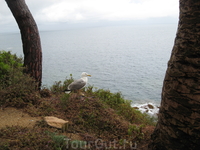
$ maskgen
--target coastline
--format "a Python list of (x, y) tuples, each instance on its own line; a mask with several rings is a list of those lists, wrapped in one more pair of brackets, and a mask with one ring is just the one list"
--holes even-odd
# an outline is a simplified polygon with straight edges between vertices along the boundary
[(159, 106), (155, 104), (149, 102), (149, 103), (140, 104), (136, 104), (132, 105), (132, 107), (142, 112), (143, 113), (145, 113), (151, 116), (152, 117), (157, 117), (157, 115), (159, 111)]

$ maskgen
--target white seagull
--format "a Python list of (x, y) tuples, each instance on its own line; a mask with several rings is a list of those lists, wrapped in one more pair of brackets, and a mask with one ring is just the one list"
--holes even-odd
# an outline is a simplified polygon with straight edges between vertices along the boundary
[(88, 80), (88, 78), (86, 77), (90, 76), (91, 78), (91, 75), (85, 72), (84, 71), (81, 75), (81, 78), (72, 82), (72, 83), (68, 85), (67, 90), (64, 91), (77, 91), (82, 88), (87, 84)]

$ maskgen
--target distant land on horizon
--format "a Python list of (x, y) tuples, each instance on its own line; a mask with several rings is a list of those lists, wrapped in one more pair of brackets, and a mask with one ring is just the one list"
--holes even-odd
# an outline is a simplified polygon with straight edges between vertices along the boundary
[[(57, 22), (37, 23), (37, 20), (35, 20), (39, 29), (39, 31), (43, 31), (60, 30), (72, 29), (81, 28), (95, 27), (114, 26), (121, 26), (140, 25), (159, 24), (178, 24), (178, 18), (174, 17), (163, 17), (161, 18), (156, 18), (146, 19), (136, 20), (110, 21), (88, 21), (72, 22)], [(15, 32), (19, 33), (19, 29), (17, 23), (16, 24), (2, 25), (0, 27), (0, 33), (11, 33)]]

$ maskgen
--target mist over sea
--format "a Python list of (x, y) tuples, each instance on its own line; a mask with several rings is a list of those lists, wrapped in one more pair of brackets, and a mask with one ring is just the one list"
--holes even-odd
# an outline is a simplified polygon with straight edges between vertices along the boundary
[[(72, 28), (61, 31), (41, 31), (40, 34), (42, 44), (43, 56), (43, 85), (49, 87), (56, 81), (63, 81), (72, 74), (75, 79), (80, 78), (80, 74), (84, 71), (92, 75), (89, 79), (89, 84), (99, 88), (108, 89), (112, 92), (121, 92), (125, 99), (129, 99), (138, 104), (149, 102), (159, 105), (160, 103), (162, 86), (165, 73), (167, 67), (167, 63), (170, 57), (177, 29), (177, 24), (150, 24), (152, 25), (112, 26), (86, 27)], [(20, 33), (0, 33), (0, 50), (9, 50), (15, 53), (19, 56), (23, 56), (23, 54)]]

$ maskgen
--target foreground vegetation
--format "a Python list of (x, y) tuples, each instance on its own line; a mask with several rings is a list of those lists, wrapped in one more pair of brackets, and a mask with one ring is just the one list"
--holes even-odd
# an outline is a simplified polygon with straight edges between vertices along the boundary
[(0, 54), (0, 101), (0, 105), (2, 109), (9, 106), (15, 107), (24, 111), (33, 116), (41, 117), (48, 116), (55, 116), (69, 121), (69, 125), (64, 129), (58, 129), (48, 126), (44, 120), (38, 121), (33, 128), (23, 127), (18, 126), (6, 127), (0, 129), (0, 150), (11, 149), (45, 149), (56, 149), (98, 149), (96, 148), (105, 149), (107, 148), (112, 149), (130, 149), (137, 146), (139, 149), (147, 146), (150, 136), (155, 124), (154, 119), (145, 114), (143, 114), (131, 107), (131, 101), (125, 100), (120, 93), (111, 93), (109, 90), (97, 89), (91, 86), (83, 89), (82, 94), (72, 93), (68, 94), (62, 92), (73, 79), (72, 75), (62, 83), (61, 81), (57, 82), (49, 88), (42, 88), (39, 93), (36, 89), (35, 81), (27, 75), (23, 74), (22, 59), (8, 52), (1, 51)]

